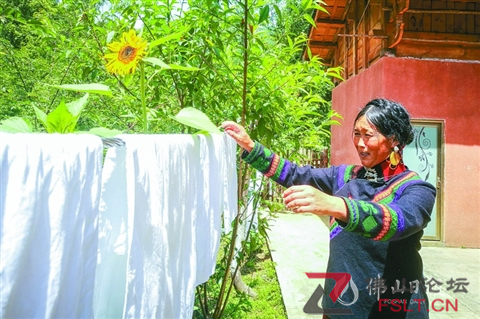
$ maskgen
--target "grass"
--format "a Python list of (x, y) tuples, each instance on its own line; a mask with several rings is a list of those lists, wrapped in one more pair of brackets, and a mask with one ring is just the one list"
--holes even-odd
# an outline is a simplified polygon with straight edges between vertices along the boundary
[(279, 284), (278, 281), (275, 268), (275, 264), (272, 260), (270, 254), (268, 254), (268, 258), (261, 260), (260, 259), (255, 262), (255, 270), (249, 274), (242, 275), (243, 278), (246, 284), (254, 290), (258, 295), (256, 299), (251, 301), (251, 307), (248, 313), (248, 318), (257, 318), (270, 319), (287, 318)]
[[(241, 293), (236, 292), (233, 288), (222, 318), (235, 319), (240, 319), (244, 318), (253, 319), (286, 319), (287, 317), (275, 269), (275, 264), (272, 260), (267, 244), (263, 241), (261, 245), (252, 256), (242, 269), (242, 277), (244, 282), (257, 293), (257, 298), (253, 298)], [(209, 295), (218, 295), (219, 284), (215, 282), (215, 274), (207, 284)], [(204, 318), (200, 310), (195, 310), (194, 314), (194, 318)], [(212, 306), (215, 299), (210, 296), (209, 299)], [(198, 305), (198, 298), (195, 303)]]

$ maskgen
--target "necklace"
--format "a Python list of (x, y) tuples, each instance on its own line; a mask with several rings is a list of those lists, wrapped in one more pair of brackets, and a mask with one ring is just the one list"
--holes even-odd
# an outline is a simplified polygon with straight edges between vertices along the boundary
[(369, 180), (370, 181), (377, 182), (378, 180), (378, 175), (376, 170), (374, 169), (365, 167), (366, 172), (365, 175), (365, 179)]

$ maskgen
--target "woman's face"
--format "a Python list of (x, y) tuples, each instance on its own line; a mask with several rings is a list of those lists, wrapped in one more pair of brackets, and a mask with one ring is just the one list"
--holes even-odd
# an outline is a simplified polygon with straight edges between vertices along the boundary
[(363, 166), (371, 168), (385, 160), (389, 155), (395, 145), (392, 139), (388, 139), (378, 131), (373, 125), (369, 124), (365, 116), (361, 116), (357, 121), (354, 128), (354, 144), (357, 150), (360, 159)]

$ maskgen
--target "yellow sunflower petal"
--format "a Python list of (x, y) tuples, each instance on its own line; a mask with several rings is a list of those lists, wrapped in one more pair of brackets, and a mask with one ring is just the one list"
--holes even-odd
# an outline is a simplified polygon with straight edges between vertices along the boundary
[(107, 59), (115, 59), (117, 57), (118, 53), (108, 53), (103, 56), (103, 57)]
[(111, 53), (104, 54), (104, 57), (107, 61), (106, 68), (108, 72), (122, 75), (129, 74), (134, 72), (139, 62), (146, 53), (147, 41), (143, 41), (140, 36), (139, 38), (133, 29), (128, 32), (124, 32), (120, 41), (110, 43), (107, 46)]
[(119, 49), (124, 45), (120, 42), (113, 42), (109, 44), (107, 44), (107, 48), (111, 51), (115, 51), (115, 52), (119, 51)]

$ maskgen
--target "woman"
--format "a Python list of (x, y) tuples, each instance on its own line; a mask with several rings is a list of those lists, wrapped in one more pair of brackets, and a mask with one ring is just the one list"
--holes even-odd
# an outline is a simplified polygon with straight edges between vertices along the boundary
[(376, 99), (369, 102), (358, 114), (354, 122), (353, 141), (362, 165), (343, 165), (322, 169), (316, 169), (310, 166), (300, 167), (280, 157), (250, 138), (243, 127), (231, 121), (223, 122), (222, 127), (245, 151), (241, 154), (244, 160), (273, 180), (287, 188), (283, 195), (285, 206), (297, 213), (309, 212), (319, 215), (330, 215), (330, 252), (327, 273), (348, 273), (353, 277), (350, 286), (336, 303), (328, 296), (335, 285), (335, 281), (326, 279), (322, 308), (328, 313), (328, 318), (339, 318), (330, 310), (342, 311), (336, 308), (351, 309), (354, 318), (428, 318), (428, 302), (423, 280), (423, 266), (419, 251), (423, 230), (429, 222), (435, 199), (436, 192), (433, 186), (421, 180), (415, 172), (408, 170), (402, 160), (402, 149), (414, 139), (409, 113), (398, 103), (384, 99)]

